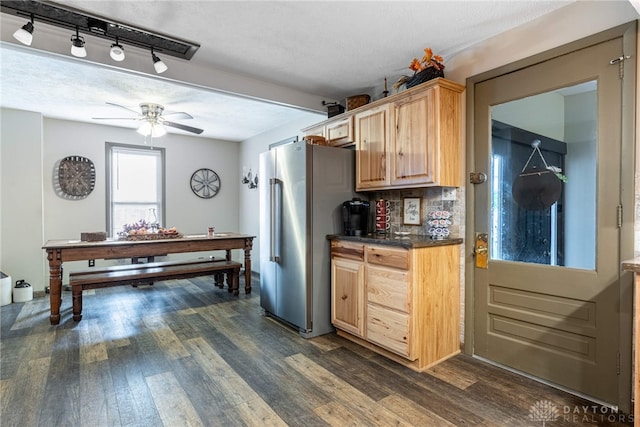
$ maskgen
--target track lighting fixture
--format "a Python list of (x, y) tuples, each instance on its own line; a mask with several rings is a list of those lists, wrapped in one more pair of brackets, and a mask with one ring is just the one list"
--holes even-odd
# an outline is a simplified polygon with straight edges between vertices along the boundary
[(168, 69), (167, 65), (157, 56), (155, 54), (152, 47), (151, 51), (153, 64), (155, 69), (156, 73), (160, 74), (164, 72)]
[(123, 47), (118, 43), (118, 37), (116, 37), (115, 42), (115, 43), (111, 45), (110, 53), (110, 57), (114, 60), (119, 62), (124, 60), (125, 59), (125, 55)]
[(33, 23), (34, 18), (32, 13), (31, 15), (31, 20), (28, 22), (13, 34), (14, 38), (26, 45), (29, 46), (31, 45), (33, 37), (33, 32), (34, 28)]
[(83, 37), (79, 35), (79, 29), (76, 25), (76, 34), (71, 37), (72, 46), (71, 49), (71, 54), (74, 56), (83, 58), (87, 56), (86, 48), (84, 48), (85, 42)]
[[(151, 50), (154, 68), (156, 73), (163, 73), (168, 69), (167, 65), (155, 55), (154, 50), (160, 51), (163, 56), (167, 55), (186, 60), (190, 60), (199, 48), (199, 44), (144, 29), (93, 14), (88, 14), (81, 10), (61, 4), (65, 2), (49, 1), (0, 0), (0, 12), (15, 16), (21, 19), (29, 16), (30, 20), (24, 26), (16, 31), (13, 35), (20, 43), (30, 46), (33, 40), (34, 20), (41, 24), (50, 25), (72, 31), (71, 42), (71, 54), (76, 57), (84, 58), (88, 55), (85, 46), (85, 37), (89, 35), (89, 44), (94, 43), (93, 37), (108, 40), (111, 45), (110, 55), (113, 61), (123, 61), (125, 57), (124, 44), (128, 49), (135, 48), (148, 52)], [(79, 35), (82, 30), (83, 36)]]

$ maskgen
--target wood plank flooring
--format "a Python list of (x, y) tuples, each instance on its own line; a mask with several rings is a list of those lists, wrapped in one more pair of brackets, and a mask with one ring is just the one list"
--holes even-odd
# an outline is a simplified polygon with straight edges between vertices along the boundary
[(258, 282), (253, 283), (254, 294), (236, 297), (212, 285), (210, 276), (192, 279), (157, 282), (154, 286), (124, 287), (85, 291), (82, 322), (72, 321), (70, 292), (64, 292), (60, 326), (50, 326), (48, 297), (0, 307), (0, 426), (62, 426), (382, 426), (542, 426), (631, 425), (628, 414), (615, 414), (611, 410), (461, 354), (423, 373), (416, 373), (332, 334), (306, 340), (287, 327), (260, 314)]

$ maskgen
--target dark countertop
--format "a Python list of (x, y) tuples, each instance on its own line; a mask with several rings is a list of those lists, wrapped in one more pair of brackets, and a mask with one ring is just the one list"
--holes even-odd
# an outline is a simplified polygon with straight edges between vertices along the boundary
[(628, 260), (622, 262), (622, 269), (626, 271), (631, 271), (640, 274), (640, 257), (636, 257), (636, 258)]
[(381, 234), (383, 235), (373, 234), (363, 236), (329, 235), (328, 234), (327, 239), (332, 240), (341, 240), (359, 242), (366, 244), (375, 244), (393, 246), (407, 248), (420, 248), (433, 246), (452, 245), (461, 244), (464, 240), (461, 238), (450, 238), (437, 240), (425, 235), (410, 235), (404, 236)]

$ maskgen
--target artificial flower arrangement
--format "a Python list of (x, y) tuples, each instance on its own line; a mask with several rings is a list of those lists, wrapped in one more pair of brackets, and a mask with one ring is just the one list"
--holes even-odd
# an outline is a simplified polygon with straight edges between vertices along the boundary
[(401, 76), (392, 87), (397, 91), (402, 85), (404, 85), (409, 88), (429, 80), (436, 77), (444, 77), (444, 72), (445, 67), (443, 63), (444, 61), (440, 55), (434, 55), (431, 48), (424, 48), (424, 55), (421, 60), (414, 58), (408, 67), (414, 72), (413, 76)]
[(159, 227), (159, 224), (154, 222), (148, 222), (142, 219), (134, 224), (125, 224), (122, 231), (118, 233), (119, 237), (122, 239), (138, 236), (147, 236), (156, 235), (157, 237), (166, 236), (178, 236), (179, 234), (176, 227), (167, 228)]

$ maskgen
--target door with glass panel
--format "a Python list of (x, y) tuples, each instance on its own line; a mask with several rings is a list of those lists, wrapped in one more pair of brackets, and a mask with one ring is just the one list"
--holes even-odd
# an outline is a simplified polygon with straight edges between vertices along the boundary
[(617, 66), (609, 65), (609, 59), (619, 57), (622, 51), (622, 39), (618, 38), (476, 84), (474, 107), (475, 172), (486, 173), (486, 182), (475, 186), (476, 265), (474, 272), (474, 354), (609, 403), (618, 403), (619, 299), (619, 228), (621, 137), (621, 84)]

